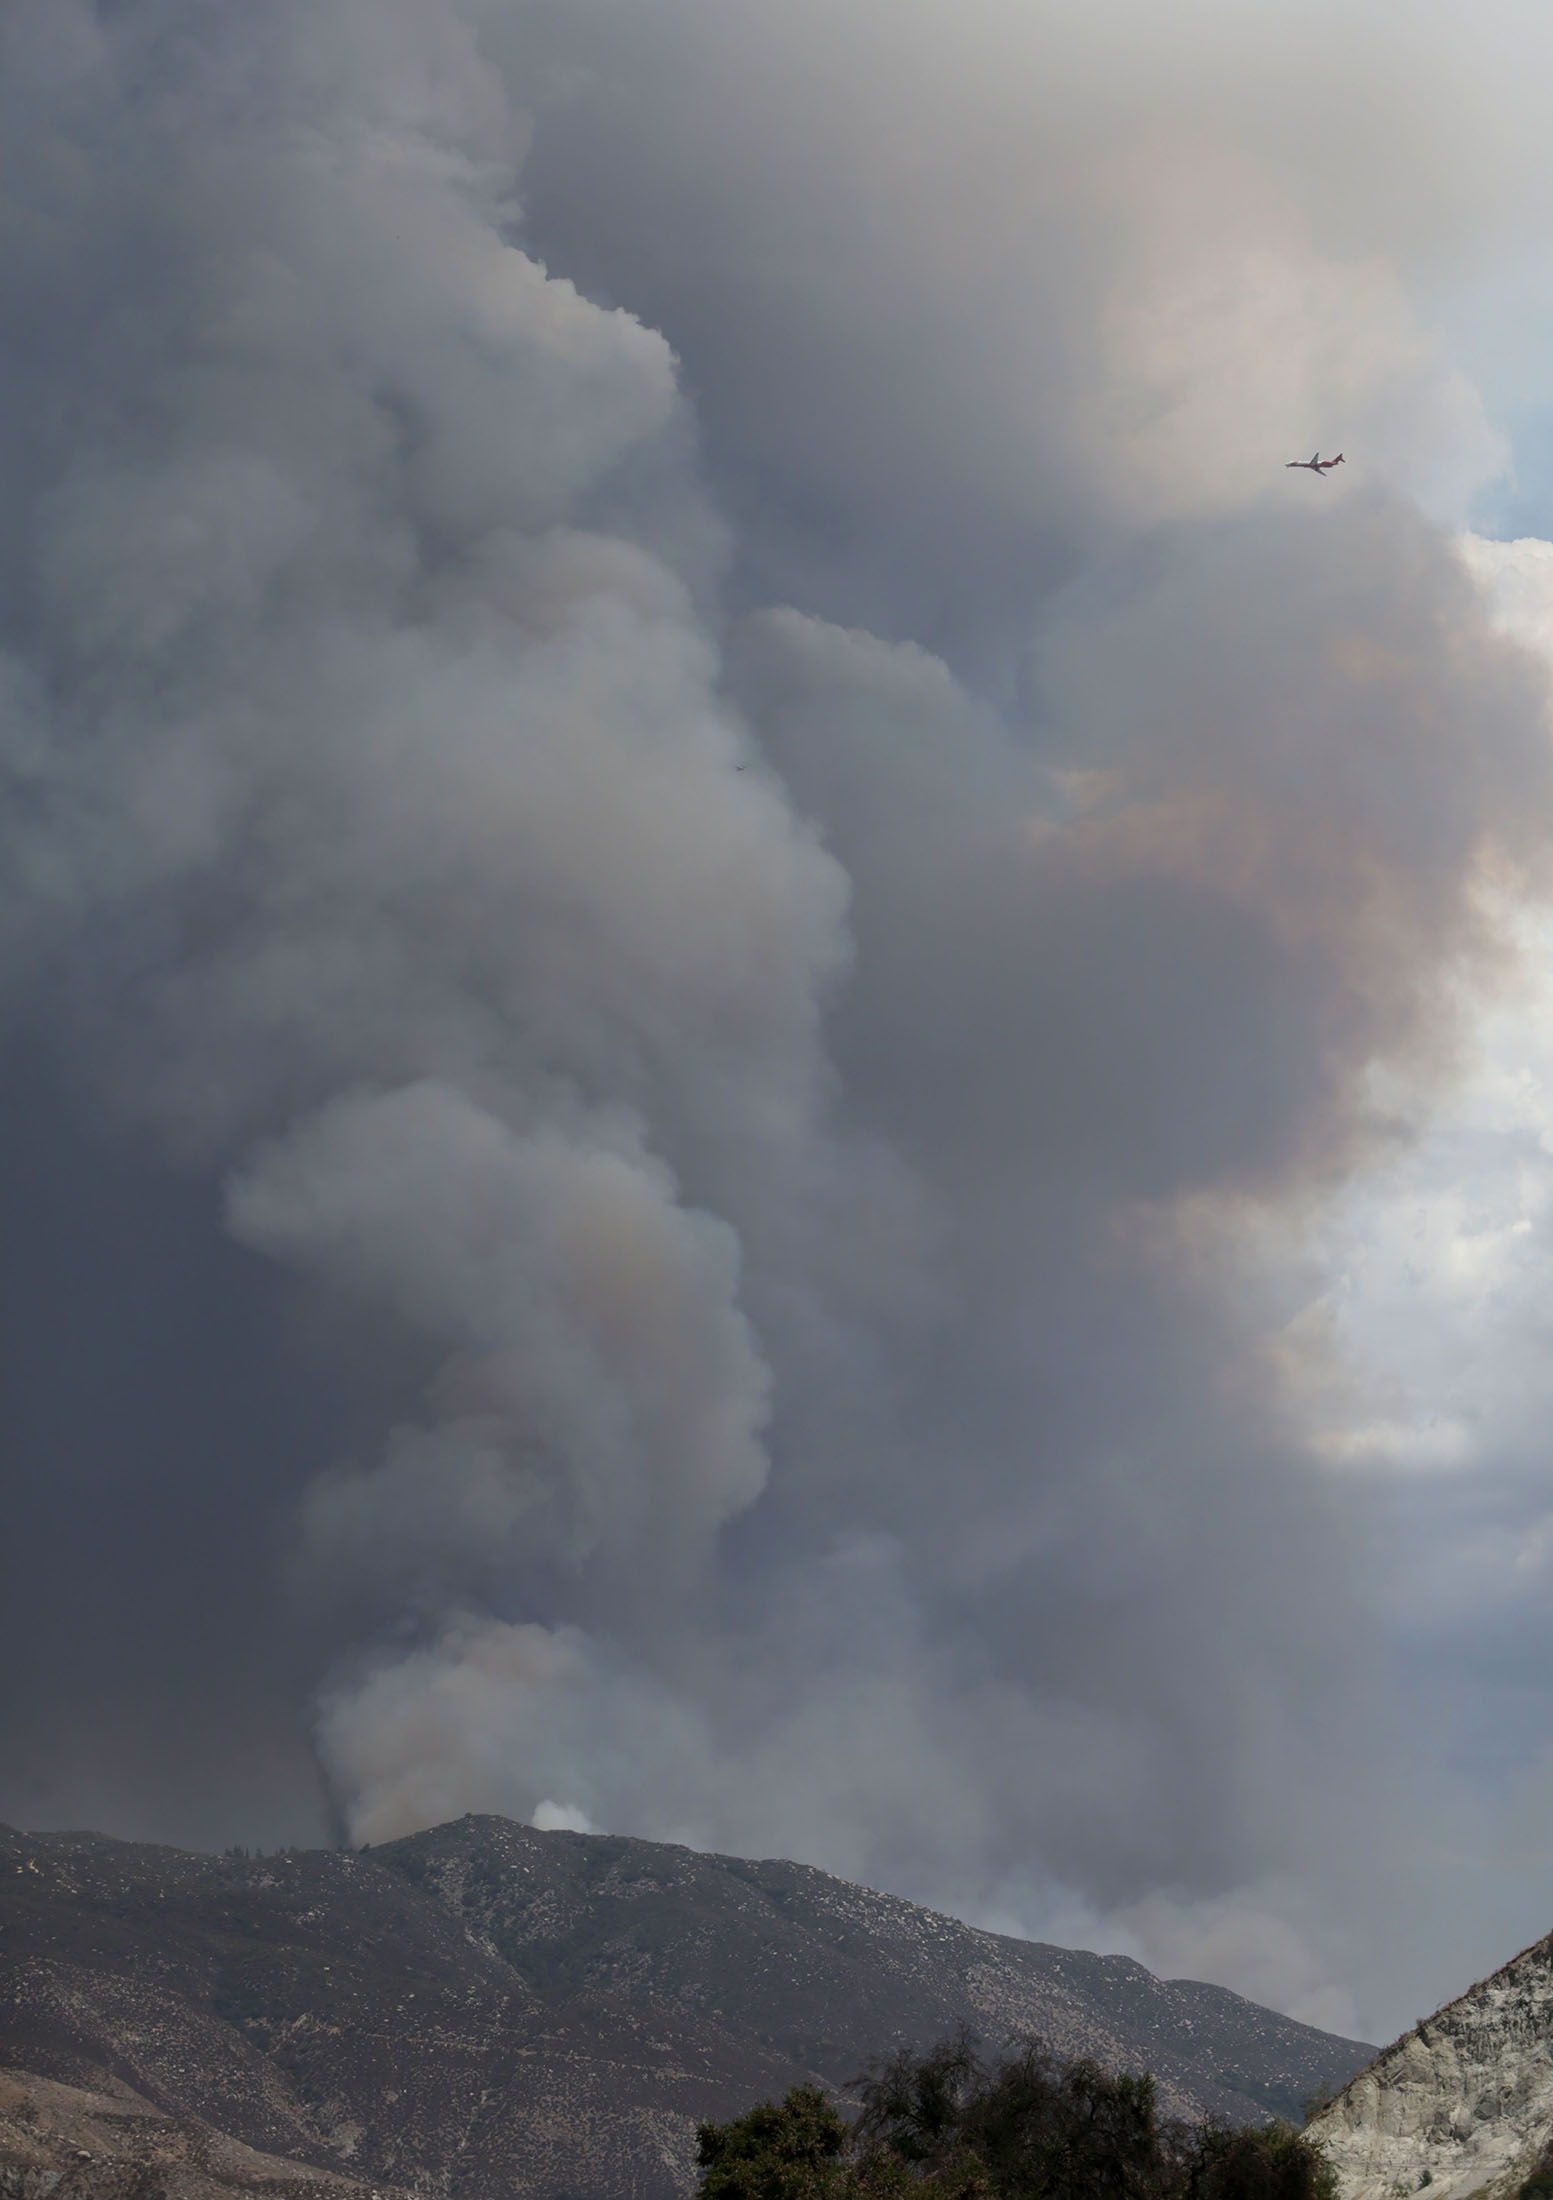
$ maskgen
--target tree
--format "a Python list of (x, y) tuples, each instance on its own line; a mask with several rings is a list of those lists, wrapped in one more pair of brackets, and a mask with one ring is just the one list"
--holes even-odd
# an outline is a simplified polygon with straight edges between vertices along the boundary
[(919, 2170), (937, 2166), (962, 2146), (962, 2130), (968, 2105), (986, 2077), (972, 2034), (962, 2032), (919, 2057), (905, 2049), (875, 2065), (872, 2071), (854, 2084), (863, 2106), (855, 2127), (856, 2139), (866, 2151), (886, 2153)]
[(791, 2089), (780, 2105), (764, 2101), (728, 2124), (700, 2123), (697, 2130), (701, 2200), (828, 2200), (841, 2194), (845, 2181), (843, 2161), (848, 2129), (833, 2104), (818, 2087), (802, 2086)]
[(966, 2136), (988, 2167), (996, 2192), (1005, 2200), (1153, 2200), (1169, 2187), (1168, 2150), (1156, 2122), (1155, 2089), (1150, 2076), (1106, 2073), (1088, 2059), (1060, 2062), (1040, 2042), (1031, 2042), (987, 2076), (966, 2102)]
[(1336, 2178), (1319, 2145), (1286, 2123), (1241, 2130), (1214, 2121), (1196, 2129), (1159, 2121), (1152, 2078), (1106, 2072), (1086, 2059), (1063, 2061), (1033, 2038), (995, 2066), (982, 2061), (972, 2037), (963, 2033), (918, 2056), (906, 2050), (882, 2061), (855, 2084), (861, 2110), (851, 2129), (819, 2088), (795, 2087), (781, 2104), (763, 2103), (727, 2125), (700, 2125), (701, 2200), (1337, 2200)]
[(1268, 2126), (1237, 2129), (1213, 2122), (1198, 2131), (1188, 2171), (1187, 2200), (1337, 2200), (1337, 2176), (1319, 2144), (1281, 2120)]

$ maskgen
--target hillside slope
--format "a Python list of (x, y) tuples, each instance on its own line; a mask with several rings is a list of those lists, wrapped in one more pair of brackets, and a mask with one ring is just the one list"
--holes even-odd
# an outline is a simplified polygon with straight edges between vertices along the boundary
[(1428, 2186), (1431, 2200), (1463, 2200), (1474, 2194), (1512, 2196), (1553, 2146), (1553, 1935), (1530, 1947), (1387, 2048), (1354, 2077), (1312, 2126), (1339, 2173), (1344, 2200), (1396, 2200)]
[(194, 2119), (265, 2155), (462, 2200), (670, 2200), (693, 2183), (693, 2127), (809, 2077), (841, 2086), (874, 2054), (970, 2025), (993, 2043), (1028, 2030), (1115, 2067), (1153, 2068), (1173, 2112), (1256, 2117), (1346, 2076), (1369, 2053), (1203, 1984), (1159, 1982), (1134, 1962), (1001, 1938), (800, 1866), (720, 1858), (636, 1840), (535, 1831), (497, 1818), (468, 1818), (368, 1853), (296, 1852), (266, 1859), (218, 1858), (79, 1835), (0, 1835), (0, 2062), (76, 2088), (128, 2087), (165, 2114)]
[(505, 1820), (468, 1818), (374, 1852), (456, 1914), (537, 1993), (597, 1988), (647, 1993), (761, 2036), (792, 2065), (843, 2086), (871, 2056), (901, 2045), (921, 2045), (967, 2024), (991, 2044), (1036, 2031), (1064, 2055), (1088, 2054), (1110, 2067), (1152, 2070), (1171, 2111), (1194, 2117), (1210, 2111), (1241, 2121), (1271, 2112), (1293, 2114), (1317, 2085), (1346, 2075), (1367, 2052), (1204, 1983), (1160, 1981), (1135, 1961), (993, 1935), (908, 1902), (784, 1861), (751, 1862), (623, 1838), (537, 1832)]
[(255, 2151), (204, 2124), (163, 2111), (121, 2084), (90, 2092), (24, 2073), (0, 2069), (0, 2191), (11, 2200), (409, 2200), (400, 2192)]

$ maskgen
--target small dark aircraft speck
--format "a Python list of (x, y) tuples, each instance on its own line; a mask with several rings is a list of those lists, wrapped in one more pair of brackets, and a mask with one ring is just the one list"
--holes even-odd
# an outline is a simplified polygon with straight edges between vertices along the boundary
[(1309, 461), (1296, 461), (1286, 462), (1286, 468), (1301, 468), (1323, 475), (1332, 468), (1345, 462), (1341, 452), (1334, 458), (1325, 461), (1321, 461), (1318, 450)]

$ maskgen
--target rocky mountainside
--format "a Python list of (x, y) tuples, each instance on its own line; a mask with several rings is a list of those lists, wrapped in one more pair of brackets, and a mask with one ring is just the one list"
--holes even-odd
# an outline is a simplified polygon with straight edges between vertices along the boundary
[(1553, 1936), (1549, 1936), (1419, 2024), (1356, 2075), (1312, 2125), (1338, 2172), (1345, 2200), (1398, 2200), (1428, 2186), (1431, 2200), (1462, 2200), (1481, 2193), (1488, 2200), (1509, 2200), (1553, 2155)]
[(219, 1858), (80, 1835), (0, 1836), (0, 2065), (107, 2099), (126, 2088), (156, 2112), (295, 2166), (461, 2200), (673, 2200), (693, 2183), (694, 2122), (728, 2115), (807, 2078), (840, 2088), (874, 2055), (970, 2025), (992, 2044), (1028, 2030), (1115, 2067), (1153, 2069), (1170, 2111), (1255, 2119), (1347, 2077), (1371, 2050), (1294, 2023), (1211, 1985), (1159, 1981), (1132, 1961), (1006, 1939), (794, 1864), (727, 1859), (624, 1838), (535, 1831), (497, 1818), (469, 1818), (370, 1852), (323, 1851)]

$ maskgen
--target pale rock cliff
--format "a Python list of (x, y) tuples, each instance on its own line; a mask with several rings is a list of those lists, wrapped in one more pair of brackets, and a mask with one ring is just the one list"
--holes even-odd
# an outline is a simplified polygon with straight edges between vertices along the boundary
[(1323, 2143), (1340, 2180), (1342, 2200), (1399, 2200), (1428, 2188), (1428, 2200), (1513, 2199), (1553, 2139), (1553, 1935), (1532, 1946), (1382, 2052), (1310, 2123), (1309, 2133)]

